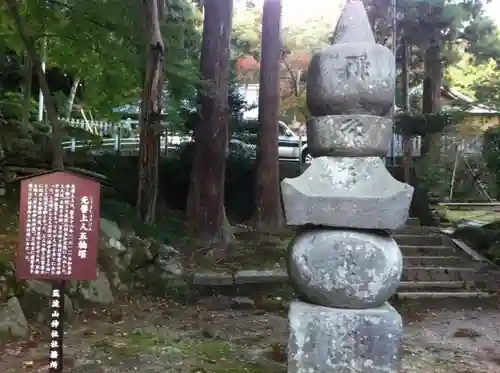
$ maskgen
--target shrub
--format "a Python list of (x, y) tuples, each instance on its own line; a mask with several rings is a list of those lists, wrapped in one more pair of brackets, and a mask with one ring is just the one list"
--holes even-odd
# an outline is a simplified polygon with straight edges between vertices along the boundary
[[(249, 157), (250, 153), (237, 151), (238, 147), (228, 154), (225, 189), (226, 207), (228, 216), (239, 221), (249, 219), (253, 204), (254, 173), (253, 160)], [(194, 153), (194, 143), (187, 143), (167, 157), (160, 157), (159, 174), (159, 199), (167, 204), (171, 209), (183, 211), (185, 209), (189, 188), (191, 169)], [(137, 193), (137, 177), (139, 160), (137, 156), (122, 156), (114, 154), (104, 154), (96, 157), (92, 162), (85, 162), (78, 165), (78, 166), (107, 176), (114, 190), (113, 197), (130, 205), (135, 205)]]
[(479, 253), (497, 265), (500, 265), (500, 236), (499, 223), (492, 223), (479, 227), (458, 227), (453, 234), (454, 239), (455, 238), (461, 239), (472, 247)]

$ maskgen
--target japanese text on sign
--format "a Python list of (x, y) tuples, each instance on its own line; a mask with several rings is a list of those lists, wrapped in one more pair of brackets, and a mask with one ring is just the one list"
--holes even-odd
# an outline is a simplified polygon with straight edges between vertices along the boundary
[(72, 272), (73, 225), (75, 214), (75, 184), (57, 184), (53, 185), (28, 183), (26, 230), (25, 258), (29, 264), (29, 273), (36, 275), (58, 275), (69, 276)]
[(21, 183), (19, 242), (16, 260), (16, 276), (20, 279), (73, 280), (95, 280), (97, 275), (97, 252), (99, 245), (99, 222), (100, 186), (97, 181), (68, 172), (54, 171), (23, 179)]
[(63, 295), (59, 289), (52, 289), (51, 300), (51, 311), (50, 338), (49, 361), (49, 369), (52, 371), (57, 371), (61, 364), (62, 356), (60, 356), (62, 349), (61, 350), (62, 336), (62, 319), (61, 311), (63, 308), (61, 302), (64, 302)]
[(88, 232), (92, 231), (92, 204), (93, 202), (91, 197), (86, 196), (82, 196), (79, 201), (80, 213), (80, 221), (78, 241), (78, 257), (82, 259), (86, 259), (88, 251)]

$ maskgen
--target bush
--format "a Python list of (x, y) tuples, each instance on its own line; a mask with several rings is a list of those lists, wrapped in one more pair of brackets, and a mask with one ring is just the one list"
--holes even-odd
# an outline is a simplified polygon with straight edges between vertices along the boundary
[(468, 244), (479, 253), (497, 265), (500, 265), (500, 222), (487, 224), (481, 227), (458, 227), (453, 234), (453, 238), (457, 238), (462, 240)]
[[(225, 188), (226, 207), (228, 216), (233, 220), (240, 221), (248, 219), (252, 213), (253, 203), (254, 173), (253, 161), (246, 152), (232, 151), (228, 155)], [(165, 202), (171, 209), (184, 211), (186, 205), (194, 153), (194, 143), (187, 143), (176, 152), (167, 157), (160, 157), (159, 174), (159, 200)], [(136, 200), (138, 183), (137, 178), (139, 161), (137, 156), (122, 156), (114, 154), (104, 154), (97, 157), (91, 162), (80, 163), (78, 166), (107, 176), (114, 190), (113, 197), (130, 205), (135, 205)]]
[(494, 178), (495, 182), (495, 195), (497, 200), (500, 196), (500, 127), (492, 127), (485, 131), (483, 139), (483, 156), (488, 170)]
[[(484, 158), (480, 156), (469, 156), (465, 160), (463, 156), (459, 156), (455, 172), (453, 187), (453, 199), (464, 202), (469, 201), (479, 201), (487, 199), (483, 191), (477, 187), (479, 182), (481, 182), (489, 196), (494, 196), (496, 189), (488, 168)], [(429, 193), (440, 201), (448, 201), (455, 163), (455, 154), (449, 155), (443, 155), (440, 162), (436, 163), (428, 157), (424, 157), (417, 165), (416, 170), (418, 177), (420, 186), (429, 191)]]

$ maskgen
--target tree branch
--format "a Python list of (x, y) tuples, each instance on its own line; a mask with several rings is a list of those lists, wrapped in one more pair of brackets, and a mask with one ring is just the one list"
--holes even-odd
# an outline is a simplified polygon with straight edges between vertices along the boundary
[(52, 127), (52, 137), (51, 135), (53, 159), (52, 165), (54, 169), (64, 169), (64, 154), (61, 143), (62, 139), (62, 128), (58, 118), (57, 112), (53, 98), (51, 94), (45, 74), (43, 70), (41, 61), (37, 53), (33, 39), (28, 31), (20, 14), (17, 0), (5, 0), (12, 18), (18, 30), (20, 36), (25, 46), (27, 52), (38, 75), (40, 87), (43, 93), (46, 103), (47, 114)]
[(284, 57), (283, 62), (286, 68), (290, 75), (293, 85), (293, 90), (295, 94), (295, 96), (299, 97), (298, 87), (298, 83), (296, 78), (289, 64)]

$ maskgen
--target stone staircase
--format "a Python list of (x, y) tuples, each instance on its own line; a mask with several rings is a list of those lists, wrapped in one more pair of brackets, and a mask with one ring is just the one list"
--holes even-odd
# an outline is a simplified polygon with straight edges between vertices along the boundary
[[(394, 233), (394, 237), (401, 249), (403, 255), (404, 269), (401, 285), (398, 290), (397, 297), (401, 299), (436, 298), (470, 298), (475, 297), (484, 298), (491, 297), (495, 294), (490, 287), (484, 285), (484, 276), (477, 273), (486, 263), (479, 260), (455, 245), (451, 239), (445, 235), (438, 232), (437, 229), (420, 226), (411, 218), (406, 227)], [(491, 264), (486, 265), (491, 268)]]

